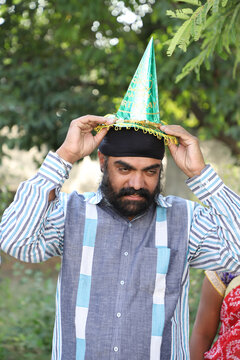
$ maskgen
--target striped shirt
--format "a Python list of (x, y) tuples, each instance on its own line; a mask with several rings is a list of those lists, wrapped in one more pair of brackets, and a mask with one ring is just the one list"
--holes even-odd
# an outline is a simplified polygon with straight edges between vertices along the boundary
[[(52, 360), (106, 359), (135, 360), (155, 359), (174, 360), (189, 359), (188, 336), (188, 308), (189, 266), (211, 270), (240, 272), (240, 198), (225, 185), (210, 166), (205, 167), (201, 175), (188, 180), (187, 184), (205, 206), (170, 196), (164, 197), (160, 195), (156, 200), (157, 207), (151, 206), (146, 213), (130, 221), (121, 217), (111, 209), (104, 207), (101, 192), (69, 195), (59, 191), (71, 168), (71, 164), (62, 161), (55, 153), (50, 152), (36, 175), (20, 185), (13, 202), (3, 215), (1, 226), (1, 249), (22, 261), (33, 262), (45, 261), (53, 256), (62, 256), (63, 263), (57, 286), (56, 301), (56, 318), (54, 331)], [(48, 193), (55, 188), (56, 199), (48, 204)], [(81, 210), (79, 216), (75, 214), (78, 205)]]

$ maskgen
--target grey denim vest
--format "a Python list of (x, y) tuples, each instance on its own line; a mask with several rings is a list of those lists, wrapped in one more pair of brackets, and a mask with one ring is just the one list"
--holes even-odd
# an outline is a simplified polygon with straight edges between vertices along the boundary
[[(61, 273), (61, 318), (62, 340), (62, 360), (76, 360), (76, 337), (75, 320), (76, 302), (81, 261), (85, 219), (85, 212), (86, 202), (83, 195), (80, 195), (75, 192), (70, 195), (68, 203), (65, 225), (65, 234)], [(173, 205), (166, 209), (167, 219), (167, 245), (170, 250), (170, 260), (166, 277), (165, 308), (165, 318), (161, 350), (160, 360), (168, 360), (171, 358), (172, 326), (172, 320), (176, 306), (180, 296), (183, 277), (188, 275), (183, 274), (187, 260), (188, 240), (188, 217), (186, 201), (180, 198), (170, 196), (166, 200)], [(92, 288), (91, 291), (91, 297), (89, 317), (87, 324), (86, 353), (85, 359), (90, 360), (102, 360), (115, 359), (115, 357), (105, 356), (96, 358), (94, 346), (98, 346), (96, 338), (98, 335), (98, 325), (94, 316), (94, 311), (97, 312), (98, 304), (93, 303), (97, 298), (97, 292)], [(97, 233), (96, 238), (97, 243), (101, 243), (101, 236), (105, 231), (105, 223), (108, 222), (108, 226), (117, 226), (119, 220), (115, 218), (111, 219), (111, 215), (102, 206), (96, 205), (98, 217)], [(145, 356), (141, 357), (132, 355), (129, 359), (122, 360), (148, 360)], [(114, 277), (113, 269), (109, 268), (106, 272), (106, 276), (112, 275)], [(155, 222), (156, 213), (155, 209), (151, 224)], [(149, 225), (149, 231), (153, 231), (151, 225)], [(94, 267), (98, 261), (94, 259)], [(148, 322), (151, 324), (151, 316)], [(106, 305), (108, 299), (105, 299)]]

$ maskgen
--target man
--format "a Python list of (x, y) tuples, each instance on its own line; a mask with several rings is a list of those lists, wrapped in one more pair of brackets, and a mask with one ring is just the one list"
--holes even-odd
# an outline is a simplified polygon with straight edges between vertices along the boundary
[[(54, 255), (62, 255), (62, 266), (56, 293), (56, 316), (54, 330), (52, 360), (104, 360), (108, 359), (131, 360), (174, 360), (189, 359), (188, 336), (188, 308), (189, 266), (212, 269), (239, 271), (240, 249), (239, 213), (240, 198), (224, 185), (211, 166), (205, 164), (197, 139), (181, 127), (159, 124), (152, 128), (154, 121), (131, 120), (134, 114), (130, 112), (130, 120), (118, 117), (114, 119), (88, 115), (72, 121), (65, 140), (56, 153), (50, 152), (35, 177), (20, 185), (14, 201), (4, 214), (1, 226), (1, 248), (21, 260), (34, 262), (43, 261)], [(75, 192), (68, 195), (59, 192), (74, 162), (90, 154), (99, 146), (99, 161), (104, 176), (98, 193), (79, 194)], [(167, 139), (170, 152), (177, 165), (188, 177), (187, 184), (206, 206), (202, 206), (195, 203), (171, 196), (165, 198), (159, 194), (159, 181), (164, 150), (163, 138)], [(120, 112), (129, 114), (129, 100), (120, 105)], [(142, 75), (139, 90), (134, 89), (134, 94), (142, 94)], [(151, 76), (151, 86), (146, 86), (148, 93), (153, 87), (153, 77)], [(101, 127), (101, 131), (94, 135), (91, 130)], [(178, 137), (178, 144), (174, 143), (174, 137)], [(148, 107), (156, 106), (155, 100)], [(130, 92), (134, 87), (130, 84)], [(151, 116), (157, 113), (152, 111)]]

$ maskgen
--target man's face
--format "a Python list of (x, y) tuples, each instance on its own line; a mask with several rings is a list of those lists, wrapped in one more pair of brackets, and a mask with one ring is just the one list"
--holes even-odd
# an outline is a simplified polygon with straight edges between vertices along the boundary
[(160, 179), (161, 161), (156, 159), (139, 157), (109, 157), (104, 160), (100, 157), (100, 161), (103, 167), (103, 177), (101, 185), (101, 189), (108, 200), (123, 216), (131, 218), (145, 211), (151, 204), (156, 194), (160, 192), (160, 187), (159, 183)]

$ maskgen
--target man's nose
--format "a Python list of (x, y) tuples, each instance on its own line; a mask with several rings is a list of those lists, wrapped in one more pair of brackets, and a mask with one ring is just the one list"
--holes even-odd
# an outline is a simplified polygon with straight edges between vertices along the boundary
[(131, 176), (129, 180), (129, 187), (131, 187), (135, 189), (136, 190), (138, 190), (144, 187), (144, 179), (142, 175), (143, 174), (136, 173), (135, 174), (131, 174)]

